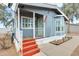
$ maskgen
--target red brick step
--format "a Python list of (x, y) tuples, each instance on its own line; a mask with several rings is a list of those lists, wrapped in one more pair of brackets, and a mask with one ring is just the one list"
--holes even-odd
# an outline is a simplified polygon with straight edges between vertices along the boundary
[(29, 40), (25, 39), (23, 40), (23, 44), (24, 42), (35, 41), (35, 39), (27, 39)]
[(23, 42), (22, 47), (23, 45), (21, 52), (22, 50), (23, 56), (31, 56), (41, 51), (39, 50), (41, 49), (39, 49), (37, 44), (36, 43), (35, 39), (27, 39), (29, 40), (25, 39), (27, 40), (24, 39)]
[(23, 56), (31, 56), (41, 51), (39, 50), (41, 49), (37, 48), (35, 49), (34, 49), (30, 51), (24, 53)]
[(38, 48), (36, 44), (34, 45), (32, 45), (28, 47), (23, 47), (23, 53), (33, 49)]
[(30, 45), (32, 45), (36, 43), (35, 41), (29, 41), (31, 42), (27, 42), (23, 43), (23, 47)]

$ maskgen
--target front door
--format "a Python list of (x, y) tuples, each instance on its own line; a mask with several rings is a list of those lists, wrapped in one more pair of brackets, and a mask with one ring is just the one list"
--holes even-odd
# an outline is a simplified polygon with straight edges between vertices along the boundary
[(43, 15), (35, 14), (35, 37), (38, 38), (42, 38), (44, 36), (43, 33)]

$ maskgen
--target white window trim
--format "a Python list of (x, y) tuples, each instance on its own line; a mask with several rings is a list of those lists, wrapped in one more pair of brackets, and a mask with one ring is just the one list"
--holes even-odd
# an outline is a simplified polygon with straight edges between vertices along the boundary
[[(60, 27), (60, 32), (59, 30), (58, 32), (58, 28), (57, 29), (57, 30), (55, 29), (55, 34), (56, 36), (56, 33), (60, 33), (60, 34), (64, 33), (65, 28), (64, 30), (65, 27), (64, 26), (65, 24), (61, 22), (63, 22), (62, 18), (60, 21), (60, 25), (55, 25), (55, 27), (56, 28), (57, 27), (59, 27)], [(62, 16), (57, 16), (60, 17), (64, 17)], [(62, 32), (62, 28), (63, 26), (63, 30)], [(59, 21), (55, 21), (57, 22)], [(56, 24), (57, 24), (58, 23), (56, 23)]]
[(43, 29), (44, 33), (43, 31), (44, 34), (43, 34), (45, 38), (45, 21), (44, 21), (46, 16), (44, 14), (43, 16)]
[[(23, 18), (28, 18), (30, 17), (21, 16), (21, 28), (24, 29), (33, 29), (33, 27), (23, 27)], [(30, 22), (29, 24), (31, 24)]]

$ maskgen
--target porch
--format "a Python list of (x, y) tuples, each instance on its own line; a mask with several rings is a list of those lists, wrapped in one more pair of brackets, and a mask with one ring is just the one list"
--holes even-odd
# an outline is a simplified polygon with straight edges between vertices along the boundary
[(19, 15), (18, 13), (20, 20), (17, 21), (19, 21), (20, 31), (22, 31), (22, 34), (21, 32), (23, 39), (24, 39), (37, 38), (35, 39), (40, 38), (46, 37), (45, 36), (45, 21), (44, 23), (45, 16), (41, 14), (33, 12), (34, 11), (31, 11), (19, 8), (18, 12), (19, 10)]
[(48, 13), (48, 15), (42, 14), (41, 13), (26, 9), (18, 8), (18, 21), (19, 25), (18, 23), (19, 29), (22, 33), (21, 32), (23, 39), (27, 39), (34, 38), (36, 39), (48, 37), (58, 36), (62, 36), (67, 32), (65, 30), (67, 29), (63, 27), (66, 26), (64, 19), (62, 15), (55, 15), (55, 17), (52, 17), (52, 14), (51, 17)]
[(37, 13), (36, 13), (32, 11), (27, 10), (19, 8), (18, 9), (18, 23), (17, 21), (18, 25), (18, 30), (20, 31), (17, 31), (21, 34), (19, 34), (21, 38), (20, 37), (20, 41), (19, 41), (21, 45), (18, 46), (20, 46), (22, 51), (21, 55), (26, 56), (30, 56), (39, 52), (40, 52), (40, 50), (35, 40), (36, 38), (40, 38), (44, 37), (44, 22), (43, 21), (44, 15)]

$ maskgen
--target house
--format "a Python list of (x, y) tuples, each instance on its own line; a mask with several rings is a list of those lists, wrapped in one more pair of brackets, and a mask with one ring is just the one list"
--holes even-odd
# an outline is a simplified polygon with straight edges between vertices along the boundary
[[(14, 40), (17, 50), (18, 51), (23, 48), (23, 42), (26, 42), (23, 40), (31, 41), (29, 40), (35, 39), (35, 41), (38, 45), (41, 44), (47, 43), (54, 40), (59, 40), (57, 39), (62, 38), (66, 35), (67, 31), (67, 28), (66, 23), (69, 19), (67, 17), (57, 6), (49, 4), (43, 3), (18, 3), (18, 5), (17, 3), (15, 7), (14, 11), (15, 9), (15, 14), (14, 19), (15, 17), (14, 21), (15, 35), (16, 39)], [(17, 42), (18, 41), (20, 42)]]

